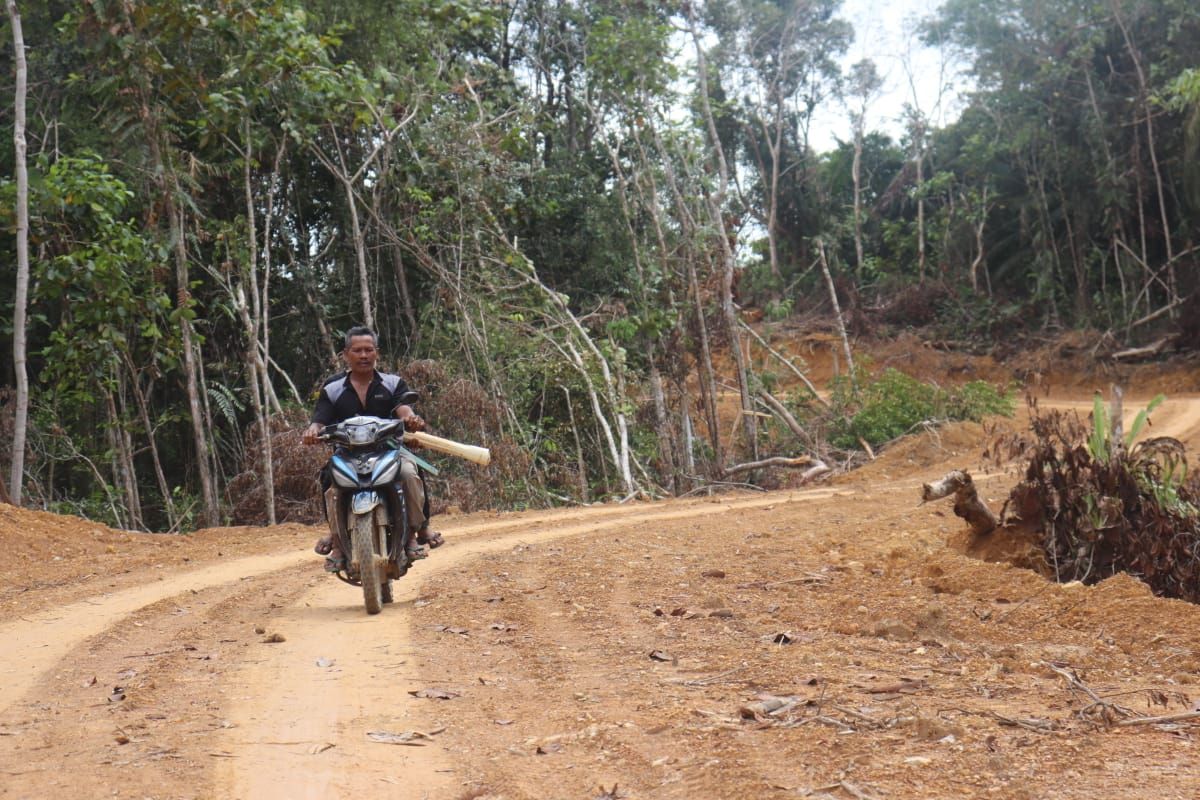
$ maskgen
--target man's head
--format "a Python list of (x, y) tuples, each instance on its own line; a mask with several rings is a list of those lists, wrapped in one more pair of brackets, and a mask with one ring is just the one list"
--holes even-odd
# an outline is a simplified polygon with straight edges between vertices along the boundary
[(375, 369), (378, 356), (377, 345), (377, 336), (371, 329), (363, 326), (357, 326), (347, 330), (345, 338), (345, 348), (343, 354), (349, 370), (353, 373), (363, 376), (373, 374)]

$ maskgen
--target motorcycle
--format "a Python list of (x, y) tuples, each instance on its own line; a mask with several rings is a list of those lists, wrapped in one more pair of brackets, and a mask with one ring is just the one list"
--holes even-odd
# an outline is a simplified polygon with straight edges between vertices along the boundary
[(336, 445), (328, 466), (331, 478), (324, 500), (331, 531), (339, 539), (342, 553), (347, 555), (346, 568), (333, 574), (345, 582), (362, 588), (367, 614), (379, 614), (383, 604), (393, 602), (392, 580), (403, 577), (413, 563), (408, 547), (416, 532), (410, 529), (406, 512), (407, 497), (398, 481), (402, 459), (409, 458), (433, 475), (438, 471), (402, 445), (404, 422), (396, 419), (357, 416), (325, 427), (317, 439)]

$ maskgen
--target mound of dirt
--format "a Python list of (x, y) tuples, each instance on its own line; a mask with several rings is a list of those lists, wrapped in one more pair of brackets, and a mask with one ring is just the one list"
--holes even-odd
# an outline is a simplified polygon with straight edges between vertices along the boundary
[(211, 561), (278, 550), (282, 546), (312, 538), (314, 529), (301, 525), (283, 525), (272, 528), (215, 528), (182, 535), (155, 534), (116, 530), (96, 522), (73, 516), (20, 508), (0, 503), (0, 551), (8, 555), (0, 564), (0, 613), (27, 607), (23, 597), (32, 590), (49, 590), (53, 597), (75, 599), (80, 591), (94, 592), (106, 588), (119, 588), (142, 581), (152, 580), (164, 570), (181, 569)]

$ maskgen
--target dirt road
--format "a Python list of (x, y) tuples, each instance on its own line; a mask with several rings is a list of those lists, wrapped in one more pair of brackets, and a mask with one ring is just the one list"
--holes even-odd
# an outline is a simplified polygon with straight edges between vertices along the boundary
[[(1025, 570), (968, 559), (957, 550), (963, 526), (944, 505), (918, 506), (919, 484), (952, 468), (977, 469), (981, 429), (967, 424), (898, 445), (864, 470), (817, 489), (511, 515), (446, 517), (447, 544), (399, 584), (396, 603), (367, 618), (356, 590), (321, 575), (309, 528), (223, 529), (182, 537), (140, 536), (8, 507), (0, 508), (0, 542), (14, 558), (0, 593), (3, 693), (0, 697), (0, 797), (270, 798), (379, 796), (393, 798), (1077, 797), (1192, 798), (1199, 781), (1192, 720), (1113, 726), (1113, 720), (1182, 714), (1193, 708), (1200, 660), (1200, 615), (1193, 605), (1153, 598), (1134, 580), (1120, 575), (1093, 587), (1057, 586)], [(1153, 433), (1200, 443), (1200, 400), (1173, 398), (1155, 414)], [(997, 473), (981, 484), (996, 508), (1013, 478)]]

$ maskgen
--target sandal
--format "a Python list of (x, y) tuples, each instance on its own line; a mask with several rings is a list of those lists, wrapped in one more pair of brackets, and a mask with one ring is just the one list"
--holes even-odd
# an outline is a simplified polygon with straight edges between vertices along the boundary
[(418, 532), (417, 539), (419, 544), (426, 545), (431, 549), (435, 549), (445, 543), (444, 539), (440, 533), (424, 528)]
[(334, 557), (331, 556), (326, 558), (324, 568), (326, 572), (333, 573), (337, 573), (347, 569), (347, 562), (344, 556)]
[(410, 561), (410, 562), (426, 558), (428, 557), (428, 550), (418, 544), (410, 544), (409, 548), (406, 549), (406, 553)]
[(333, 546), (332, 535), (320, 538), (313, 548), (315, 552), (320, 555), (328, 555), (332, 552)]

